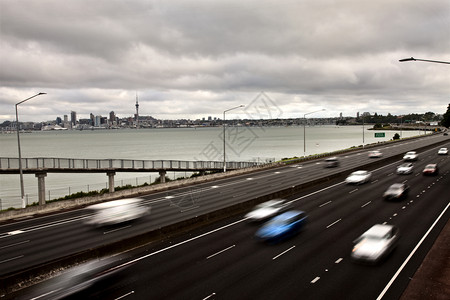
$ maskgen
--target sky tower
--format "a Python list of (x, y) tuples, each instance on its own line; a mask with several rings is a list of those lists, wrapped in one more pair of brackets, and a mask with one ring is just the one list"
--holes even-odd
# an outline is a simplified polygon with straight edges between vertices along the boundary
[(136, 125), (136, 129), (140, 128), (139, 127), (139, 114), (138, 109), (139, 111), (138, 96), (136, 91), (136, 105), (135, 103), (136, 111), (135, 117)]

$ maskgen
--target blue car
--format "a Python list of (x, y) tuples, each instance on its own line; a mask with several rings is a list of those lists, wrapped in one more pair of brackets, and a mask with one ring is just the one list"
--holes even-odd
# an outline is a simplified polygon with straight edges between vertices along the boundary
[(281, 214), (273, 218), (262, 226), (256, 233), (255, 235), (257, 238), (268, 242), (275, 243), (291, 237), (299, 232), (300, 228), (303, 227), (307, 220), (307, 216), (305, 212), (292, 210)]

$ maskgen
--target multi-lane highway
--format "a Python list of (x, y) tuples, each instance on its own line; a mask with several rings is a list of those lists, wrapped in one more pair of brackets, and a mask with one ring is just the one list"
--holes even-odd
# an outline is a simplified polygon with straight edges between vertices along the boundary
[[(359, 186), (345, 185), (343, 176), (299, 191), (289, 199), (293, 208), (306, 211), (310, 222), (298, 236), (277, 245), (260, 244), (253, 237), (258, 226), (248, 224), (242, 215), (233, 217), (157, 244), (131, 251), (130, 258), (134, 263), (126, 269), (120, 282), (114, 281), (105, 287), (95, 289), (96, 296), (113, 299), (124, 296), (136, 299), (148, 298), (191, 299), (305, 298), (310, 299), (335, 298), (358, 299), (365, 297), (374, 299), (383, 295), (387, 299), (398, 298), (423, 257), (449, 216), (449, 210), (450, 162), (448, 156), (437, 156), (438, 147), (450, 147), (448, 138), (440, 135), (393, 144), (380, 148), (384, 158), (368, 159), (367, 150), (341, 155), (339, 168), (329, 169), (320, 161), (263, 171), (168, 193), (144, 196), (146, 203), (152, 206), (152, 214), (140, 221), (110, 230), (98, 230), (82, 224), (88, 213), (82, 210), (1, 225), (0, 274), (9, 274), (67, 255), (102, 245), (233, 204), (251, 199), (277, 190), (281, 190), (332, 174), (344, 174), (356, 167), (391, 157), (438, 142), (444, 143), (427, 149), (419, 150), (419, 160), (414, 163), (414, 173), (409, 175), (398, 175), (394, 172), (401, 161), (392, 160), (369, 167), (373, 174), (370, 182)], [(388, 259), (379, 266), (369, 266), (352, 263), (349, 258), (353, 240), (375, 223), (394, 224), (400, 228), (401, 236), (399, 245)], [(382, 195), (389, 185), (396, 182), (405, 182), (411, 187), (407, 199), (397, 202), (382, 201)], [(422, 171), (426, 163), (439, 163), (440, 176), (424, 177)], [(18, 295), (40, 296), (52, 292), (44, 289), (23, 289)], [(412, 252), (436, 220), (443, 213), (440, 219), (411, 257)]]

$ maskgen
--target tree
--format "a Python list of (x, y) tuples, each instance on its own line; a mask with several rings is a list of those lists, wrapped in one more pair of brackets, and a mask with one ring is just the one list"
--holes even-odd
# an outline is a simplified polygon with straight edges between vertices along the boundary
[(397, 133), (395, 133), (394, 137), (393, 135), (393, 140), (399, 140), (400, 139), (400, 135)]
[(443, 120), (441, 121), (441, 125), (447, 128), (449, 128), (450, 126), (450, 105), (449, 103), (447, 110), (447, 111), (443, 116)]

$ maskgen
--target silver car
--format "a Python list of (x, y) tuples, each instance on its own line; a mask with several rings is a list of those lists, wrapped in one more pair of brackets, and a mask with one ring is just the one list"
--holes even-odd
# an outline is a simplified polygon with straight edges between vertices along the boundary
[(384, 258), (396, 247), (399, 237), (399, 231), (397, 227), (393, 225), (381, 224), (376, 224), (364, 233), (354, 241), (354, 246), (351, 255), (351, 257), (354, 261), (372, 263), (374, 264), (380, 262)]
[(411, 163), (406, 163), (399, 165), (397, 168), (397, 174), (411, 174), (413, 171), (413, 164)]
[(263, 203), (259, 204), (253, 208), (254, 209), (245, 215), (245, 216), (249, 221), (258, 222), (266, 220), (287, 210), (288, 206), (285, 199), (272, 199), (274, 200), (267, 201)]
[(371, 178), (372, 173), (370, 171), (360, 170), (352, 173), (346, 178), (345, 182), (348, 184), (362, 184), (368, 182)]

